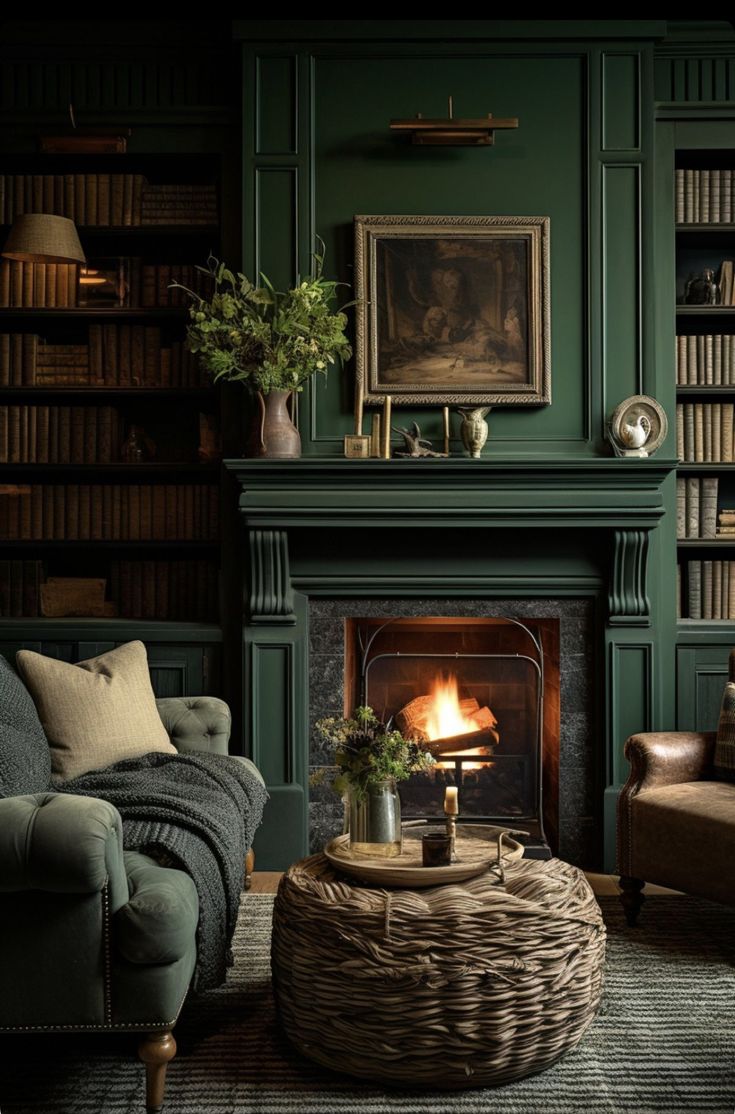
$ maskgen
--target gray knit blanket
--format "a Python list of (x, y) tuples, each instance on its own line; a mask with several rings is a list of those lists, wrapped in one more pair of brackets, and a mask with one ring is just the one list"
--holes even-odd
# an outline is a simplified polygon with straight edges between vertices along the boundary
[(245, 856), (261, 819), (267, 794), (259, 780), (236, 758), (218, 755), (149, 753), (139, 758), (126, 760), (53, 787), (58, 791), (102, 798), (115, 806), (122, 816), (124, 848), (146, 853), (180, 867), (192, 876), (199, 898), (199, 920), (197, 932), (197, 966), (193, 988), (204, 991), (225, 981), (226, 968), (231, 961), (230, 945), (237, 918), (244, 871)]

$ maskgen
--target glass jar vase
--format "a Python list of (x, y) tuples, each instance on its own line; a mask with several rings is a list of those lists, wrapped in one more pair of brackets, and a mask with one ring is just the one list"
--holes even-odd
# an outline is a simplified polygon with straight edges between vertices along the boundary
[(399, 855), (402, 849), (400, 800), (395, 780), (391, 778), (371, 784), (363, 794), (350, 791), (348, 801), (349, 812), (348, 827), (350, 838), (350, 849), (353, 854), (368, 857), (393, 857)]

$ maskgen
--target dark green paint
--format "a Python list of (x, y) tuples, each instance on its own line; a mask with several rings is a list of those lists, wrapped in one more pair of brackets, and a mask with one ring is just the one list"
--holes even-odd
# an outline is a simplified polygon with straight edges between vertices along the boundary
[(639, 54), (621, 54), (606, 52), (602, 54), (603, 78), (602, 84), (603, 106), (602, 146), (605, 152), (638, 149), (640, 142)]

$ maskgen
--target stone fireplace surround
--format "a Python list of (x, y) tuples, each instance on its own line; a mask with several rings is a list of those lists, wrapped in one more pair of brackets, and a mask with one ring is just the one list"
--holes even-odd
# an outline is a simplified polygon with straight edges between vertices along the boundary
[(561, 787), (562, 855), (600, 868), (605, 814), (605, 867), (613, 868), (614, 804), (626, 770), (621, 747), (630, 731), (655, 729), (659, 712), (656, 693), (661, 658), (656, 655), (657, 583), (649, 599), (649, 553), (664, 511), (663, 486), (675, 463), (669, 459), (614, 459), (581, 454), (575, 457), (408, 460), (346, 460), (340, 457), (309, 457), (294, 461), (238, 460), (225, 462), (233, 480), (232, 504), (237, 506), (245, 538), (242, 562), (242, 660), (230, 663), (242, 685), (243, 746), (264, 772), (271, 800), (255, 847), (261, 869), (281, 869), (316, 845), (337, 824), (335, 806), (324, 788), (310, 796), (309, 768), (323, 764), (323, 756), (311, 748), (311, 722), (318, 711), (340, 711), (342, 664), (329, 645), (341, 647), (343, 616), (462, 614), (462, 606), (499, 616), (559, 615), (568, 662), (562, 662), (564, 695)]
[(439, 616), (515, 618), (523, 620), (546, 618), (558, 619), (560, 636), (559, 843), (559, 855), (570, 862), (587, 865), (597, 860), (600, 825), (595, 800), (597, 762), (595, 742), (600, 738), (594, 727), (593, 679), (588, 668), (588, 648), (594, 645), (594, 609), (589, 599), (470, 600), (466, 599), (382, 600), (348, 598), (311, 600), (309, 607), (309, 672), (310, 774), (328, 774), (326, 779), (310, 786), (309, 815), (310, 848), (314, 853), (342, 829), (342, 805), (329, 786), (329, 756), (314, 731), (315, 721), (324, 716), (342, 716), (344, 700), (344, 619), (352, 617), (374, 618)]

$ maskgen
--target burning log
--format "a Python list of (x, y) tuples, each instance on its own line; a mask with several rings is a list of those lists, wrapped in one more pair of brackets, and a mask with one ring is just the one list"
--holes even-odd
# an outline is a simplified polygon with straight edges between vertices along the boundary
[(426, 745), (434, 757), (438, 759), (458, 752), (469, 752), (476, 753), (480, 756), (492, 756), (499, 741), (499, 736), (492, 728), (465, 733), (447, 738), (426, 741)]
[[(433, 713), (435, 705), (435, 696), (430, 694), (417, 697), (404, 706), (395, 716), (396, 725), (405, 737), (410, 737), (423, 741), (428, 741), (426, 725)], [(480, 712), (479, 702), (473, 697), (459, 701), (458, 706), (459, 713), (463, 719), (474, 719), (475, 714)]]

